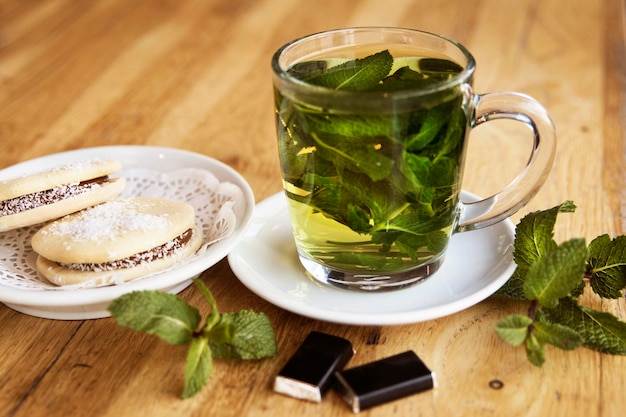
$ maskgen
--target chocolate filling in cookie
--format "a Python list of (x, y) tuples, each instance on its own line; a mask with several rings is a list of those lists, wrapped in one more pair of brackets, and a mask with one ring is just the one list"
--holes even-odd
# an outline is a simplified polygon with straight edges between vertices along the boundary
[(0, 201), (0, 216), (6, 216), (15, 214), (39, 207), (55, 203), (74, 196), (79, 195), (96, 187), (98, 187), (108, 182), (110, 177), (104, 176), (94, 179), (62, 185), (48, 190), (33, 193), (3, 201)]
[(135, 266), (163, 258), (179, 250), (191, 239), (192, 233), (192, 229), (188, 229), (176, 238), (164, 244), (147, 251), (142, 252), (123, 259), (101, 263), (72, 263), (70, 264), (61, 263), (59, 264), (69, 269), (81, 271), (107, 271), (135, 267)]

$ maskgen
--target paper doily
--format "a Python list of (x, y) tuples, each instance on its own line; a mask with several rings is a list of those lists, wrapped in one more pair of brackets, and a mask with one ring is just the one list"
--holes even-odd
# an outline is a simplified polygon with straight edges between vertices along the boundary
[[(202, 230), (203, 244), (196, 254), (183, 261), (188, 262), (201, 256), (210, 245), (231, 235), (236, 226), (237, 218), (233, 208), (243, 197), (242, 189), (229, 182), (220, 182), (210, 171), (193, 168), (164, 173), (157, 171), (139, 168), (128, 168), (121, 173), (126, 180), (126, 186), (119, 198), (144, 197), (163, 197), (187, 202), (194, 207), (196, 215), (196, 225)], [(56, 291), (88, 287), (88, 285), (57, 287), (38, 275), (35, 265), (36, 255), (29, 244), (31, 239), (42, 224), (0, 233), (0, 285), (25, 290), (51, 290)], [(159, 274), (176, 267), (175, 265), (156, 274)]]

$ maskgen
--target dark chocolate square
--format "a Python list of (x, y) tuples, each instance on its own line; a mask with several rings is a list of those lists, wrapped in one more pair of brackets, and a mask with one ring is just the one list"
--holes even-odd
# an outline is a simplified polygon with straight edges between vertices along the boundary
[(421, 360), (414, 352), (408, 351), (403, 353), (353, 368), (337, 372), (337, 383), (336, 388), (352, 408), (354, 413), (381, 404), (423, 391), (434, 388), (436, 384), (435, 375)]
[(333, 385), (336, 371), (341, 370), (354, 354), (352, 345), (347, 339), (315, 331), (310, 333), (276, 377), (274, 384), (274, 391), (297, 398), (316, 402), (320, 402), (324, 394)]

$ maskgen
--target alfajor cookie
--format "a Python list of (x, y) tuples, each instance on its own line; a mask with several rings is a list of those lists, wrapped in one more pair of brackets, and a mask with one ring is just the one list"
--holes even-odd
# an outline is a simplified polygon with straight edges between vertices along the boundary
[(0, 232), (41, 223), (67, 215), (108, 200), (120, 194), (125, 186), (125, 180), (121, 178), (112, 178), (108, 176), (121, 170), (121, 163), (114, 160), (94, 159), (59, 166), (39, 172), (23, 176), (0, 181)]
[(202, 244), (202, 233), (195, 224), (194, 207), (184, 202), (160, 198), (147, 198), (138, 198), (113, 200), (64, 217), (45, 226), (34, 235), (31, 242), (33, 249), (38, 255), (36, 264), (38, 272), (50, 282), (61, 286), (88, 282), (92, 285), (103, 285), (123, 283), (164, 269), (195, 253)]

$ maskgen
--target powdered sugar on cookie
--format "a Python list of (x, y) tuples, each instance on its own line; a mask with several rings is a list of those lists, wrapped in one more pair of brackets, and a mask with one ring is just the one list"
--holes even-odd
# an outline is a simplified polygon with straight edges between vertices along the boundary
[(148, 232), (163, 231), (168, 227), (168, 221), (164, 216), (137, 212), (137, 206), (113, 200), (88, 209), (78, 214), (68, 221), (62, 221), (51, 224), (46, 233), (71, 237), (74, 241), (94, 241), (104, 239), (113, 239), (117, 236), (123, 236), (125, 232), (137, 230)]

